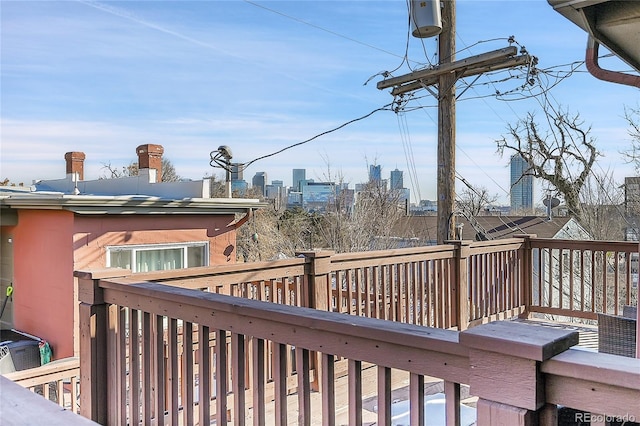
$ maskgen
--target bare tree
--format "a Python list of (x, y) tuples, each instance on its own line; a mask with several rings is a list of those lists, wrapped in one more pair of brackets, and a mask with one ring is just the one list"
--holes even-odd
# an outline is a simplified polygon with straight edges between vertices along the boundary
[(492, 204), (496, 202), (498, 198), (498, 194), (490, 195), (487, 187), (480, 187), (476, 188), (468, 185), (458, 196), (456, 201), (458, 209), (462, 210), (467, 214), (473, 216), (478, 216)]
[[(104, 175), (100, 178), (106, 179), (136, 176), (139, 174), (139, 167), (137, 162), (132, 162), (126, 166), (117, 167), (109, 163), (103, 164), (102, 169), (106, 171), (106, 175)], [(162, 158), (162, 182), (173, 182), (180, 181), (182, 178), (178, 175), (172, 162), (167, 158)]]
[(299, 208), (278, 212), (272, 208), (266, 208), (256, 211), (250, 221), (239, 229), (237, 236), (238, 252), (239, 259), (246, 262), (276, 259), (282, 257), (293, 257), (297, 252), (313, 248), (322, 240), (318, 233), (318, 226), (321, 220), (320, 216), (305, 211)]
[(612, 172), (604, 172), (598, 175), (594, 173), (587, 179), (581, 195), (582, 211), (581, 224), (589, 233), (592, 238), (599, 240), (625, 240), (624, 231), (626, 222), (625, 213), (623, 208), (624, 196), (622, 189), (614, 179)]
[(640, 174), (640, 107), (633, 108), (629, 107), (625, 107), (625, 118), (629, 125), (628, 133), (631, 139), (631, 143), (629, 148), (621, 153), (626, 161), (635, 165), (636, 175)]
[(583, 188), (598, 155), (594, 140), (590, 134), (590, 128), (584, 128), (584, 124), (580, 119), (578, 114), (570, 116), (568, 112), (544, 110), (547, 127), (538, 124), (534, 113), (528, 113), (527, 117), (508, 127), (508, 135), (496, 141), (498, 150), (501, 155), (507, 150), (517, 153), (530, 164), (530, 174), (535, 177), (541, 179), (553, 187), (564, 200), (565, 204), (572, 214), (580, 221), (582, 215), (580, 193)]
[(13, 182), (8, 178), (4, 178), (6, 179), (0, 180), (0, 186), (11, 186), (15, 187), (16, 186), (23, 187), (24, 185), (24, 183), (23, 182), (17, 183)]

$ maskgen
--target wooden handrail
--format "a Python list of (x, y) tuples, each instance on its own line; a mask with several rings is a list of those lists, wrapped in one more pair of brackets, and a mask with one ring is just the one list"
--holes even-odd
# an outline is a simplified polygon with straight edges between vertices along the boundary
[(545, 387), (547, 402), (602, 414), (636, 419), (640, 419), (640, 359), (591, 352), (575, 349), (570, 349), (542, 363), (541, 370), (545, 375)]
[[(636, 410), (623, 405), (640, 397), (639, 360), (606, 358), (613, 357), (566, 349), (577, 342), (577, 333), (550, 328), (511, 322), (492, 323), (460, 332), (258, 301), (146, 282), (131, 284), (126, 280), (114, 278), (94, 281), (80, 280), (83, 322), (94, 323), (95, 336), (85, 335), (81, 348), (83, 374), (92, 374), (93, 368), (123, 359), (125, 348), (108, 346), (114, 339), (99, 334), (123, 333), (124, 324), (111, 323), (101, 306), (121, 307), (130, 310), (133, 319), (142, 318), (141, 336), (138, 338), (138, 325), (131, 329), (142, 358), (134, 363), (145, 370), (156, 349), (155, 339), (167, 339), (166, 333), (155, 331), (148, 324), (162, 324), (163, 317), (180, 319), (185, 324), (197, 324), (199, 336), (216, 336), (212, 352), (216, 354), (216, 362), (206, 366), (211, 360), (211, 354), (199, 352), (198, 364), (205, 377), (200, 377), (200, 401), (210, 400), (208, 377), (214, 374), (222, 381), (226, 376), (235, 386), (234, 369), (246, 361), (233, 360), (233, 355), (252, 360), (249, 374), (254, 415), (264, 415), (264, 406), (272, 397), (284, 410), (287, 386), (282, 384), (282, 358), (275, 364), (281, 366), (272, 378), (279, 386), (276, 396), (267, 397), (266, 379), (266, 347), (272, 344), (282, 357), (284, 345), (296, 346), (297, 378), (301, 419), (310, 419), (310, 351), (317, 351), (322, 357), (322, 369), (316, 370), (325, 386), (334, 380), (332, 367), (336, 358), (349, 359), (349, 380), (358, 380), (362, 362), (378, 365), (379, 399), (381, 421), (389, 418), (389, 369), (407, 371), (414, 379), (426, 375), (443, 379), (452, 393), (459, 392), (459, 384), (469, 383), (478, 397), (479, 426), (487, 425), (489, 412), (503, 420), (513, 407), (526, 412), (546, 409), (548, 404), (562, 404), (579, 409), (619, 416), (626, 414), (636, 416)], [(154, 373), (144, 373), (130, 368), (129, 381), (139, 375), (144, 378), (140, 386), (133, 386), (133, 392), (142, 392), (141, 398), (146, 411), (154, 406), (152, 394)], [(227, 422), (231, 407), (235, 416), (244, 415), (244, 402), (235, 406), (225, 398), (216, 398), (215, 410), (210, 413)], [(87, 404), (100, 404), (112, 380), (100, 382), (99, 375), (90, 377), (97, 386)], [(217, 394), (233, 396), (225, 381), (216, 383)], [(326, 403), (322, 416), (331, 416), (332, 403)], [(166, 408), (169, 416), (177, 416), (177, 405)], [(416, 403), (421, 394), (415, 388), (410, 398)], [(209, 416), (209, 408), (200, 406), (200, 416)], [(107, 412), (120, 413), (120, 407), (112, 404)], [(238, 343), (250, 337), (249, 350)], [(152, 412), (142, 411), (143, 419), (152, 419)], [(581, 401), (570, 395), (577, 388)], [(598, 392), (598, 403), (592, 395), (595, 388)], [(175, 373), (175, 366), (168, 371), (169, 376)], [(175, 394), (171, 400), (176, 405), (178, 400)], [(351, 389), (357, 393), (360, 388), (354, 385)], [(459, 401), (453, 393), (451, 401)], [(234, 390), (242, 392), (244, 385)], [(240, 371), (244, 380), (244, 366)], [(539, 392), (543, 385), (547, 392)], [(495, 386), (497, 381), (506, 386)], [(168, 351), (175, 353), (173, 345)]]

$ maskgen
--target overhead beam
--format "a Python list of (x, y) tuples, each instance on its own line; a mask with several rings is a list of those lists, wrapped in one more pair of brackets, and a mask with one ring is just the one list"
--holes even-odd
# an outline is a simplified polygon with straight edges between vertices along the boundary
[[(493, 63), (475, 67), (473, 68), (465, 68), (457, 78), (462, 78), (482, 74), (488, 72), (500, 70), (525, 65), (531, 62), (532, 57), (528, 55), (522, 55)], [(391, 90), (391, 95), (396, 96), (436, 84), (437, 84), (439, 77), (430, 76), (426, 78), (422, 78), (403, 85), (399, 85)]]
[(499, 60), (513, 56), (517, 54), (517, 49), (514, 45), (509, 47), (473, 56), (460, 60), (439, 65), (433, 68), (416, 71), (408, 74), (383, 80), (377, 83), (377, 88), (381, 90), (386, 88), (395, 86), (415, 80), (429, 78), (437, 78), (442, 75), (464, 68), (478, 67), (492, 63)]

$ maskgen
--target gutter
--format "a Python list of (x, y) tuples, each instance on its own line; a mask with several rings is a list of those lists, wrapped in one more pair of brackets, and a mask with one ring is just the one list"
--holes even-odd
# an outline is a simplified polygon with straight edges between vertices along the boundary
[(616, 83), (640, 88), (640, 76), (614, 71), (604, 69), (599, 66), (598, 57), (599, 44), (593, 36), (589, 35), (586, 53), (586, 65), (588, 72), (596, 78), (604, 81)]

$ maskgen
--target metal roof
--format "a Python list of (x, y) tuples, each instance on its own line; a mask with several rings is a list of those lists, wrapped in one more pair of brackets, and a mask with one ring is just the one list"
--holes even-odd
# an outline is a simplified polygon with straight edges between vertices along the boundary
[(69, 195), (55, 192), (47, 193), (39, 192), (5, 191), (0, 187), (0, 208), (5, 209), (45, 209), (66, 210), (81, 214), (223, 214), (245, 213), (251, 210), (266, 207), (268, 204), (255, 199), (220, 198), (190, 198), (177, 200), (150, 196), (132, 195), (105, 196), (85, 195)]
[(620, 0), (547, 0), (549, 4), (558, 12), (588, 33), (600, 43), (626, 62), (640, 73), (640, 1)]

